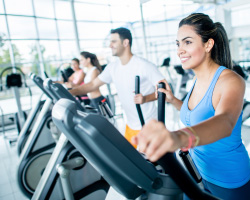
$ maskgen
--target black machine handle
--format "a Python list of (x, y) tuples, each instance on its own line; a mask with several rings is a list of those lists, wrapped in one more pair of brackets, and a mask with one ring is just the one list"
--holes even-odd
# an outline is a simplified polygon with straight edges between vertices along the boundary
[[(165, 93), (159, 92), (158, 93), (158, 121), (160, 121), (164, 123), (165, 123), (165, 97), (166, 97)], [(158, 84), (158, 88), (162, 88), (164, 89), (166, 88), (164, 82), (163, 84), (162, 82)]]
[(114, 116), (114, 115), (106, 101), (106, 99), (105, 99), (100, 102), (99, 103), (99, 107), (102, 115), (104, 116), (108, 115), (109, 118), (113, 118)]
[[(136, 108), (138, 113), (141, 124), (143, 126), (145, 123), (142, 113), (141, 109), (140, 104), (136, 104)], [(135, 94), (140, 94), (140, 78), (141, 77), (137, 76), (135, 78)]]
[[(201, 189), (194, 180), (185, 170), (177, 160), (175, 154), (173, 153), (167, 153), (156, 162), (161, 165), (165, 171), (167, 173), (168, 173), (175, 182), (188, 197), (195, 200), (214, 200), (219, 199), (202, 190)], [(164, 123), (165, 123), (165, 97), (166, 97), (165, 93), (158, 92), (158, 120)], [(161, 82), (161, 83), (158, 84), (158, 88), (166, 88), (165, 84)]]
[(103, 103), (102, 101), (104, 109), (108, 115), (110, 117), (108, 118), (113, 118), (114, 116), (114, 115), (106, 101), (104, 101)]
[[(191, 175), (195, 180), (198, 184), (199, 183), (202, 181), (202, 178), (193, 161), (188, 151), (183, 152), (180, 149), (179, 154), (183, 162)], [(158, 121), (165, 123), (165, 97), (166, 97), (165, 93), (158, 92)], [(164, 83), (162, 82), (158, 84), (158, 88), (166, 88)]]
[(189, 153), (189, 151), (181, 151), (180, 149), (179, 154), (179, 155), (187, 169), (196, 182), (199, 183), (202, 181), (202, 178), (193, 161)]

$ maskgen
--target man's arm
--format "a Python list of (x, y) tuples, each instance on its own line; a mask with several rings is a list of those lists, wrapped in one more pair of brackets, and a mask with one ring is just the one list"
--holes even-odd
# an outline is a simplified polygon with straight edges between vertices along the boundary
[[(146, 103), (148, 102), (157, 100), (157, 98), (156, 91), (148, 95), (143, 96), (142, 94), (137, 94), (134, 96), (134, 100), (135, 104), (141, 104)], [(167, 81), (164, 79), (165, 84), (168, 86)]]
[(137, 94), (134, 96), (134, 100), (135, 104), (141, 104), (156, 100), (155, 93), (154, 91), (154, 93), (144, 96), (141, 94)]
[(93, 91), (97, 89), (101, 86), (105, 84), (103, 81), (101, 81), (97, 76), (94, 80), (86, 84), (84, 84), (80, 86), (74, 88), (68, 91), (73, 95), (75, 96), (78, 95), (76, 96), (86, 95), (88, 93)]

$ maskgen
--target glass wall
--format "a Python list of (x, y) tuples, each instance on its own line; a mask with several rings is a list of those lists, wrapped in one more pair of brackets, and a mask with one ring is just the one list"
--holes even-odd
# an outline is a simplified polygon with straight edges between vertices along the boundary
[[(213, 19), (215, 7), (215, 4), (199, 4), (192, 1), (170, 0), (153, 0), (149, 1), (129, 0), (66, 0), (0, 0), (0, 69), (10, 65), (14, 63), (22, 68), (26, 72), (33, 71), (31, 72), (40, 73), (45, 69), (50, 76), (55, 76), (58, 69), (63, 63), (68, 62), (75, 57), (79, 57), (79, 52), (83, 50), (96, 53), (102, 64), (106, 64), (112, 60), (111, 52), (109, 48), (109, 38), (110, 30), (122, 26), (130, 29), (133, 36), (133, 42), (132, 51), (136, 54), (146, 58), (157, 65), (161, 65), (165, 57), (171, 57), (171, 65), (180, 64), (176, 54), (176, 36), (179, 20), (193, 12), (203, 12), (209, 14)], [(10, 47), (12, 47), (14, 54), (14, 61), (10, 59)], [(239, 16), (244, 14), (236, 9), (232, 14)], [(248, 20), (242, 20), (241, 23), (247, 24)], [(245, 14), (250, 13), (244, 6)], [(144, 20), (144, 30), (142, 23), (142, 15)], [(232, 21), (234, 25), (239, 21)], [(141, 6), (140, 2), (145, 2)]]

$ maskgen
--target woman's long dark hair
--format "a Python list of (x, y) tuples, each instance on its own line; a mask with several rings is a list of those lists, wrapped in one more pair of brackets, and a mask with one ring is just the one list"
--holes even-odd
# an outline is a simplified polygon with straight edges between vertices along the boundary
[(214, 41), (214, 45), (211, 52), (211, 57), (214, 61), (216, 63), (222, 66), (224, 66), (230, 69), (232, 69), (232, 63), (231, 56), (227, 34), (224, 28), (221, 23), (218, 22), (214, 23), (213, 22), (209, 16), (202, 13), (194, 13), (181, 20), (179, 24), (179, 28), (184, 25), (188, 25), (194, 27), (197, 34), (201, 36), (202, 40), (205, 44), (209, 39), (213, 39)]
[(90, 61), (92, 65), (97, 67), (97, 68), (101, 73), (102, 69), (102, 68), (98, 60), (96, 55), (92, 53), (86, 51), (83, 51), (79, 54), (82, 56), (87, 59), (88, 58), (90, 58)]

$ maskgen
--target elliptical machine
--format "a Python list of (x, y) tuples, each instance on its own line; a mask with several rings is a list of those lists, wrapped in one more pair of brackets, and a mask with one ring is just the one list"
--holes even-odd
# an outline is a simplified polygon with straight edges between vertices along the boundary
[(43, 85), (43, 80), (39, 77), (33, 74), (31, 77), (32, 79), (37, 85), (47, 96), (47, 98), (32, 128), (31, 132), (29, 132), (29, 129), (25, 129), (20, 136), (18, 144), (18, 151), (21, 152), (19, 163), (17, 171), (17, 177), (18, 185), (21, 190), (23, 194), (30, 198), (33, 194), (48, 162), (55, 146), (56, 145), (55, 140), (59, 135), (59, 131), (56, 130), (53, 137), (50, 129), (52, 125), (51, 111), (52, 107), (52, 99), (48, 93), (44, 90)]
[(36, 104), (32, 109), (28, 116), (27, 120), (26, 120), (24, 125), (23, 128), (22, 128), (17, 141), (17, 147), (18, 155), (20, 156), (21, 153), (33, 128), (39, 114), (41, 110), (45, 103), (46, 99), (43, 99), (44, 93), (47, 99), (48, 98), (52, 99), (46, 91), (44, 91), (42, 87), (43, 81), (40, 77), (37, 77), (34, 73), (33, 75), (31, 72), (30, 77), (34, 82), (42, 91), (42, 93), (38, 100)]
[[(53, 120), (58, 127), (81, 153), (103, 176), (116, 192), (110, 191), (107, 196), (106, 200), (131, 199), (165, 200), (182, 199), (182, 190), (189, 198), (197, 200), (203, 199), (206, 200), (212, 200), (219, 199), (200, 189), (200, 188), (178, 161), (173, 153), (168, 153), (161, 158), (157, 163), (163, 167), (166, 174), (162, 174), (156, 169), (154, 164), (149, 162), (138, 152), (132, 146), (119, 132), (116, 128), (105, 119), (100, 116), (97, 117), (90, 113), (85, 113), (77, 110), (76, 105), (70, 100), (62, 99), (53, 106), (52, 114)], [(161, 105), (165, 105), (165, 98), (164, 94), (159, 94), (159, 101)], [(164, 109), (159, 108), (159, 120), (164, 121)]]
[[(81, 199), (85, 200), (89, 199), (101, 200), (105, 199), (109, 186), (105, 180), (101, 176), (86, 160), (75, 148), (67, 139), (63, 133), (62, 133), (50, 159), (48, 163), (40, 181), (32, 198), (36, 200), (45, 199), (65, 199), (69, 200), (76, 199)], [(86, 111), (86, 110), (61, 84), (53, 83), (50, 79), (46, 79), (44, 83), (45, 90), (50, 94), (55, 102), (63, 98), (69, 99), (75, 102), (77, 109), (82, 111)], [(99, 116), (100, 114), (94, 113), (95, 116)], [(96, 111), (92, 109), (88, 112)]]
[[(177, 160), (173, 154), (169, 153), (164, 156), (158, 162), (168, 174), (159, 173), (156, 169), (153, 164), (144, 159), (144, 157), (121, 135), (117, 129), (104, 118), (90, 113), (85, 113), (77, 110), (75, 103), (66, 99), (62, 99), (57, 102), (53, 108), (52, 113), (53, 120), (58, 128), (63, 132), (72, 143), (80, 152), (103, 176), (112, 187), (117, 191), (118, 195), (124, 199), (143, 199), (143, 196), (149, 200), (181, 198), (182, 192), (183, 191), (192, 199), (215, 200), (216, 198), (200, 189), (191, 177)], [(112, 195), (107, 194), (107, 200), (112, 199)], [(120, 198), (115, 197), (116, 200)]]

